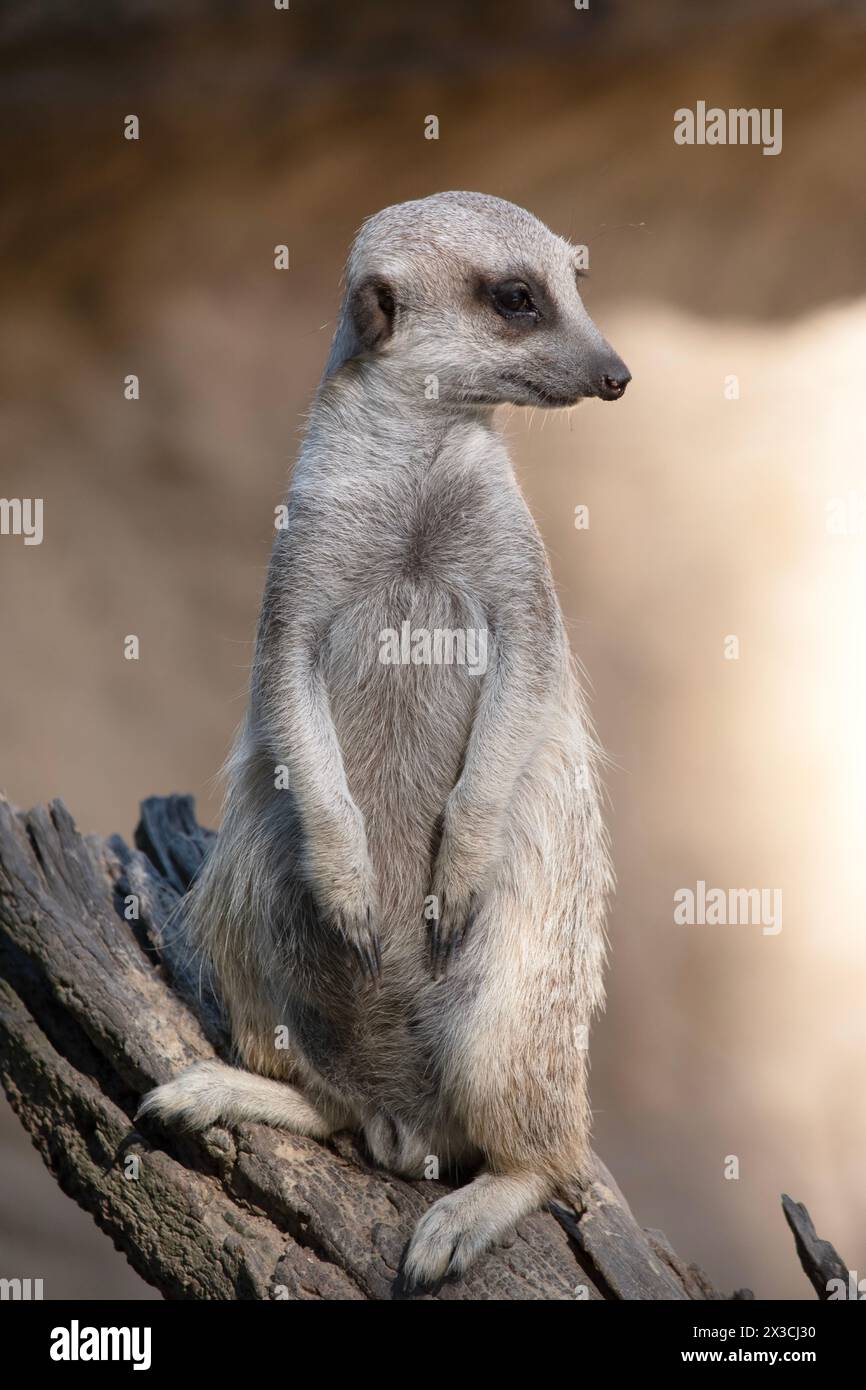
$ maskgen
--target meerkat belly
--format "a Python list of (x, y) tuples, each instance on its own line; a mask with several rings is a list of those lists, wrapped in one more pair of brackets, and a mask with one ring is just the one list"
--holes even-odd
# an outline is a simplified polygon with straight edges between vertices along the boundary
[(423, 1000), (432, 987), (426, 957), (424, 902), (430, 890), (439, 823), (448, 796), (459, 777), (475, 711), (486, 654), (481, 607), (437, 587), (405, 581), (371, 592), (336, 616), (322, 656), (330, 706), (350, 791), (362, 812), (375, 875), (383, 967), (380, 988), (356, 995), (350, 1047), (341, 1058), (344, 1090), (425, 1133), (437, 1104), (439, 1060), (429, 1050)]
[(419, 922), (434, 852), (438, 822), (448, 796), (459, 777), (488, 655), (485, 621), (480, 604), (435, 585), (404, 580), (380, 588), (341, 613), (330, 629), (325, 673), (333, 717), (351, 793), (363, 812), (383, 909), (393, 926)]

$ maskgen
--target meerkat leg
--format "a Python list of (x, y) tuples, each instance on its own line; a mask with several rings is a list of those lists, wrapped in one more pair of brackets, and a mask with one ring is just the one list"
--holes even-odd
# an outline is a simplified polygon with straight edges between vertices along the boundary
[(217, 1061), (206, 1061), (192, 1067), (171, 1081), (152, 1090), (144, 1098), (135, 1116), (136, 1120), (154, 1118), (167, 1125), (194, 1130), (204, 1129), (220, 1121), (227, 1123), (252, 1122), (264, 1123), (310, 1137), (326, 1138), (344, 1123), (347, 1118), (333, 1110), (329, 1112), (314, 1105), (297, 1089), (291, 1085), (230, 1067)]
[[(312, 621), (310, 596), (299, 600), (292, 586), (281, 594), (281, 609), (286, 614), (271, 640), (280, 681), (278, 690), (268, 689), (264, 699), (276, 744), (284, 753), (304, 832), (304, 876), (313, 892), (319, 920), (348, 946), (363, 977), (372, 983), (381, 975), (381, 955), (373, 868), (369, 856), (364, 818), (349, 791), (340, 745), (332, 719), (326, 683), (306, 634)], [(317, 616), (325, 631), (329, 614), (323, 609)], [(303, 605), (298, 612), (292, 605), (296, 603)]]
[(536, 623), (548, 631), (556, 631), (555, 597), (539, 583), (543, 604), (532, 624), (516, 623), (507, 605), (495, 613), (496, 644), (490, 669), (485, 674), (459, 780), (447, 799), (442, 821), (442, 833), (433, 874), (432, 894), (437, 913), (427, 922), (430, 969), (435, 980), (444, 977), (452, 960), (466, 941), (488, 894), (492, 871), (502, 853), (504, 833), (516, 783), (533, 750), (556, 679), (562, 655), (554, 642), (541, 651), (534, 635)]
[(404, 1263), (404, 1274), (409, 1285), (428, 1286), (448, 1275), (461, 1275), (488, 1248), (507, 1234), (519, 1220), (540, 1207), (552, 1195), (553, 1185), (546, 1175), (532, 1172), (494, 1173), (484, 1171), (468, 1184), (437, 1201), (420, 1220), (411, 1239)]

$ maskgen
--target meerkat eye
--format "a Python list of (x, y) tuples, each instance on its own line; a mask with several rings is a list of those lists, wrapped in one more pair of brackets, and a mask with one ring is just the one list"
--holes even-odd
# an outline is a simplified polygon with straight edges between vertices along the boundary
[(539, 314), (528, 286), (521, 281), (511, 280), (496, 284), (492, 290), (492, 299), (494, 307), (501, 316), (507, 318), (531, 318), (537, 321)]

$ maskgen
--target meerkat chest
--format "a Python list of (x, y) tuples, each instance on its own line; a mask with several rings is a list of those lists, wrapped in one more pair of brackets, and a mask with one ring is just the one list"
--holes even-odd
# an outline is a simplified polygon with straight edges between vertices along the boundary
[(407, 449), (383, 467), (380, 461), (337, 469), (305, 485), (303, 510), (294, 517), (289, 545), (294, 558), (292, 584), (314, 585), (312, 599), (329, 629), (333, 661), (341, 664), (348, 649), (366, 673), (370, 660), (403, 668), (437, 665), (483, 669), (489, 621), (498, 608), (531, 619), (539, 583), (549, 582), (548, 560), (528, 508), (514, 481), (508, 458), (499, 441), (480, 432), (460, 434), (432, 452)]
[[(385, 866), (397, 840), (406, 850), (400, 874), (405, 877), (407, 862), (426, 862), (433, 825), (459, 773), (488, 663), (494, 659), (485, 606), (470, 594), (458, 594), (432, 579), (404, 578), (370, 586), (353, 604), (335, 613), (322, 656), (330, 709), (351, 792), (366, 815), (373, 857)], [(406, 887), (396, 883), (387, 889), (399, 897)]]
[(366, 559), (365, 575), (372, 581), (397, 586), (403, 598), (413, 594), (416, 601), (437, 591), (490, 605), (499, 595), (517, 593), (533, 566), (547, 563), (542, 551), (538, 555), (534, 527), (522, 498), (514, 489), (501, 487), (496, 479), (479, 470), (461, 467), (459, 462), (450, 467), (444, 462), (440, 467), (371, 498), (358, 540)]
[(339, 692), (352, 688), (363, 691), (368, 698), (391, 699), (400, 688), (433, 686), (439, 694), (485, 674), (492, 640), (487, 608), (483, 596), (472, 591), (471, 587), (461, 590), (438, 582), (435, 576), (402, 575), (380, 583), (371, 583), (365, 592), (357, 594), (353, 603), (336, 611), (327, 636), (323, 663), (329, 685)]

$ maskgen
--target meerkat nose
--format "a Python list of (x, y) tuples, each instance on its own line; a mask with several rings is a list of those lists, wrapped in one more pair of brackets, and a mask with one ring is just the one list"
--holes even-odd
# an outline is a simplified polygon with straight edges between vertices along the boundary
[(624, 393), (627, 386), (631, 379), (631, 375), (624, 363), (616, 357), (612, 362), (608, 363), (600, 378), (598, 394), (602, 400), (612, 400), (619, 399)]
[(615, 377), (607, 374), (603, 377), (602, 383), (604, 392), (606, 398), (614, 399), (622, 396), (631, 378), (631, 374), (626, 372), (625, 375)]

